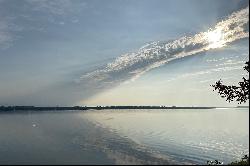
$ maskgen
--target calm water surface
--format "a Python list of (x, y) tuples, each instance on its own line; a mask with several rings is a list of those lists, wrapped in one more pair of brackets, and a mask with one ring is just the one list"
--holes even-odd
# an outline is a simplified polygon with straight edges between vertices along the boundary
[(79, 112), (74, 111), (56, 112), (35, 112), (9, 113), (0, 113), (0, 164), (206, 164), (206, 160), (213, 160), (217, 159), (226, 163), (241, 158), (243, 154), (249, 154), (249, 111), (246, 109), (214, 109), (212, 110), (110, 110)]

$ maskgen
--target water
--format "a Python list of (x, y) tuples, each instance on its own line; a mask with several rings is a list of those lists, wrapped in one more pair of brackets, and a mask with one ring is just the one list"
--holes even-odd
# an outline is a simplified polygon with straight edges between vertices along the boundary
[(213, 160), (217, 159), (226, 163), (236, 160), (241, 158), (243, 154), (249, 154), (249, 111), (246, 109), (214, 109), (212, 110), (113, 110), (91, 111), (84, 112), (76, 111), (54, 112), (33, 112), (11, 113), (0, 113), (0, 164), (206, 164), (206, 160)]

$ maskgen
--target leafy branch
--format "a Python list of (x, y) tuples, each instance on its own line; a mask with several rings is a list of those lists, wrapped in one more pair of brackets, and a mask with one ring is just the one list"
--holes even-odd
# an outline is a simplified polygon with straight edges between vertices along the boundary
[[(238, 84), (238, 86), (232, 85), (224, 85), (222, 82), (222, 80), (217, 81), (214, 85), (210, 85), (215, 89), (212, 91), (218, 91), (218, 92), (222, 98), (226, 98), (226, 101), (230, 102), (236, 100), (239, 104), (247, 102), (249, 99), (249, 76), (248, 78), (242, 77), (243, 81), (240, 81)], [(247, 65), (244, 67), (244, 71), (245, 69), (249, 74), (249, 61), (245, 63)]]

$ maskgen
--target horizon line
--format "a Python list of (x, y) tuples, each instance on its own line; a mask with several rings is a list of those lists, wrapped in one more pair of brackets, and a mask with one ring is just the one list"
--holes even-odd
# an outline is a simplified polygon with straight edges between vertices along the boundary
[(195, 105), (189, 106), (184, 106), (168, 105), (82, 105), (66, 106), (58, 106), (60, 105), (52, 106), (44, 106), (28, 105), (0, 105), (0, 107), (39, 107), (43, 108), (50, 107), (56, 107), (54, 108), (59, 107), (57, 108), (64, 107), (210, 107), (223, 108), (227, 108), (244, 107), (249, 107), (249, 105), (245, 105), (229, 106), (193, 106)]

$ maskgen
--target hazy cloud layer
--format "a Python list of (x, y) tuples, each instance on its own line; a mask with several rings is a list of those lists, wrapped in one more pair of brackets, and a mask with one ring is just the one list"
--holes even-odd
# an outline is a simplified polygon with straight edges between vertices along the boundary
[[(5, 0), (1, 0), (0, 3), (0, 49), (4, 49), (8, 48), (12, 45), (14, 41), (20, 37), (15, 32), (30, 31), (44, 31), (47, 24), (52, 23), (50, 24), (54, 24), (65, 25), (64, 21), (70, 19), (72, 23), (78, 23), (77, 14), (87, 5), (86, 2), (81, 1), (61, 0), (32, 0), (14, 1), (11, 3)], [(5, 9), (8, 8), (14, 11), (16, 12), (9, 12)], [(29, 24), (22, 24), (19, 22), (24, 22)]]
[[(214, 28), (209, 29), (207, 32), (203, 32), (196, 34), (193, 36), (185, 36), (180, 38), (176, 40), (168, 41), (160, 41), (149, 43), (142, 47), (136, 52), (125, 54), (119, 57), (114, 61), (108, 64), (104, 67), (95, 71), (82, 75), (80, 79), (77, 80), (77, 83), (86, 85), (90, 88), (102, 88), (111, 87), (118, 83), (132, 79), (134, 79), (138, 77), (144, 73), (150, 70), (158, 67), (172, 60), (203, 52), (220, 47), (222, 47), (232, 42), (240, 39), (249, 37), (249, 7), (241, 10), (233, 13), (229, 16), (223, 20), (217, 23)], [(209, 39), (209, 35), (217, 34), (218, 32), (222, 34), (221, 39), (217, 41), (211, 43)]]
[(4, 48), (8, 47), (11, 42), (13, 39), (12, 35), (11, 34), (8, 30), (8, 23), (4, 20), (1, 18), (2, 21), (0, 21), (0, 48)]
[(86, 4), (86, 2), (82, 2), (76, 3), (74, 1), (70, 0), (25, 0), (26, 3), (32, 7), (31, 10), (34, 11), (50, 14), (54, 15), (63, 16), (70, 14), (74, 14), (81, 11), (82, 9)]

